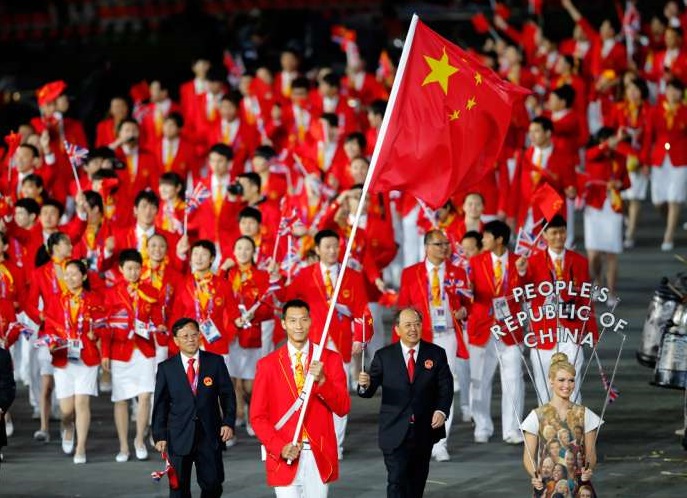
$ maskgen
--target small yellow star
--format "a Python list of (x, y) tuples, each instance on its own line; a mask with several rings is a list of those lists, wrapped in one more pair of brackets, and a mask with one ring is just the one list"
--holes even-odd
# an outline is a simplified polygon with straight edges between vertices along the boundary
[(454, 110), (452, 114), (449, 114), (449, 120), (451, 121), (459, 119), (460, 115), (460, 110)]
[(482, 77), (480, 73), (478, 72), (476, 72), (474, 76), (475, 81), (476, 85), (478, 85), (482, 84)]
[(468, 100), (466, 104), (466, 108), (467, 110), (471, 110), (477, 104), (476, 101), (475, 97), (473, 96)]
[(438, 60), (428, 56), (424, 56), (425, 60), (430, 67), (431, 71), (425, 78), (422, 84), (422, 86), (435, 82), (439, 83), (445, 95), (447, 95), (448, 89), (448, 81), (451, 75), (455, 74), (459, 69), (449, 64), (448, 57), (444, 48), (442, 57)]

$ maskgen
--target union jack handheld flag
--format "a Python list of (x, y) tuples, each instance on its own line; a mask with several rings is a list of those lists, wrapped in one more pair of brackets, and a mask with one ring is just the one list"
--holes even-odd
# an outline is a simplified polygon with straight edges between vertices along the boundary
[(154, 481), (159, 482), (164, 475), (168, 475), (169, 483), (171, 489), (178, 489), (179, 486), (178, 477), (174, 468), (171, 464), (166, 453), (162, 453), (162, 457), (165, 463), (165, 468), (161, 471), (155, 471), (151, 472), (151, 476)]
[(186, 207), (186, 212), (189, 214), (193, 213), (204, 201), (211, 197), (212, 194), (208, 188), (204, 184), (199, 182), (195, 186), (187, 202)]
[(527, 256), (536, 250), (542, 250), (546, 248), (546, 242), (540, 237), (531, 232), (527, 232), (523, 228), (519, 229), (514, 253), (520, 256)]
[(71, 163), (76, 167), (80, 166), (88, 155), (89, 151), (87, 148), (72, 144), (65, 140), (64, 143), (65, 151)]
[(283, 236), (288, 234), (293, 225), (298, 219), (295, 207), (288, 216), (282, 215), (278, 229), (278, 235)]
[(614, 385), (611, 384), (606, 375), (604, 371), (600, 367), (600, 373), (604, 389), (608, 394), (608, 403), (612, 403), (619, 397), (620, 393), (619, 389)]
[(460, 244), (455, 244), (455, 250), (451, 257), (451, 263), (466, 270), (469, 265), (469, 261), (467, 256), (463, 248)]
[(110, 315), (108, 321), (108, 325), (112, 328), (120, 329), (124, 330), (129, 327), (129, 317), (128, 313), (124, 308)]

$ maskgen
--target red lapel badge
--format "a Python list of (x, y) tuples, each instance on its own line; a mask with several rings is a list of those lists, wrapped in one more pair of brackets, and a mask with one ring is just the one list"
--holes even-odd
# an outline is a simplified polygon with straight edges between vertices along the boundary
[(203, 380), (203, 384), (207, 387), (209, 387), (213, 385), (213, 381), (211, 377), (205, 377)]
[(426, 359), (424, 363), (425, 368), (428, 370), (432, 368), (433, 368), (434, 363), (433, 362), (431, 359)]

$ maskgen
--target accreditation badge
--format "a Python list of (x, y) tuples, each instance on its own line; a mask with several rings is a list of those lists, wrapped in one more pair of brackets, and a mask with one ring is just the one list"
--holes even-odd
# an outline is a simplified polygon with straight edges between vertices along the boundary
[(499, 321), (503, 321), (511, 316), (510, 309), (508, 305), (506, 297), (498, 297), (493, 299), (492, 304), (493, 302), (494, 317)]
[(448, 330), (448, 324), (446, 311), (443, 306), (439, 307), (431, 306), (430, 311), (432, 326), (433, 330), (437, 332), (442, 332)]
[(81, 355), (81, 351), (83, 348), (83, 342), (79, 339), (69, 339), (67, 343), (67, 356), (69, 360), (79, 360)]
[(147, 341), (150, 337), (150, 330), (148, 324), (138, 319), (136, 319), (134, 323), (134, 330), (135, 334), (141, 337)]
[(215, 342), (221, 338), (221, 334), (211, 318), (205, 320), (200, 323), (200, 330), (203, 336), (208, 343), (211, 344)]

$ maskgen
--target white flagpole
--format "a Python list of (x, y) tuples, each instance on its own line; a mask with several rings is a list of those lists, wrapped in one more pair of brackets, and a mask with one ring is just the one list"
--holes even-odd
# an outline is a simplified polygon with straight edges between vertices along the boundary
[[(338, 298), (344, 274), (347, 268), (348, 262), (364, 205), (365, 198), (369, 188), (391, 117), (393, 113), (397, 96), (403, 77), (407, 61), (409, 57), (418, 20), (418, 16), (413, 14), (390, 95), (388, 105), (382, 123), (363, 188), (360, 201), (358, 205), (350, 235), (348, 239), (343, 259), (329, 307), (320, 343), (315, 347), (312, 361), (319, 361), (327, 341), (328, 332)], [(292, 440), (292, 444), (297, 446), (302, 430), (305, 416), (314, 382), (314, 378), (309, 372), (301, 394), (303, 404), (300, 410), (298, 422)], [(288, 464), (292, 463), (289, 459)]]

